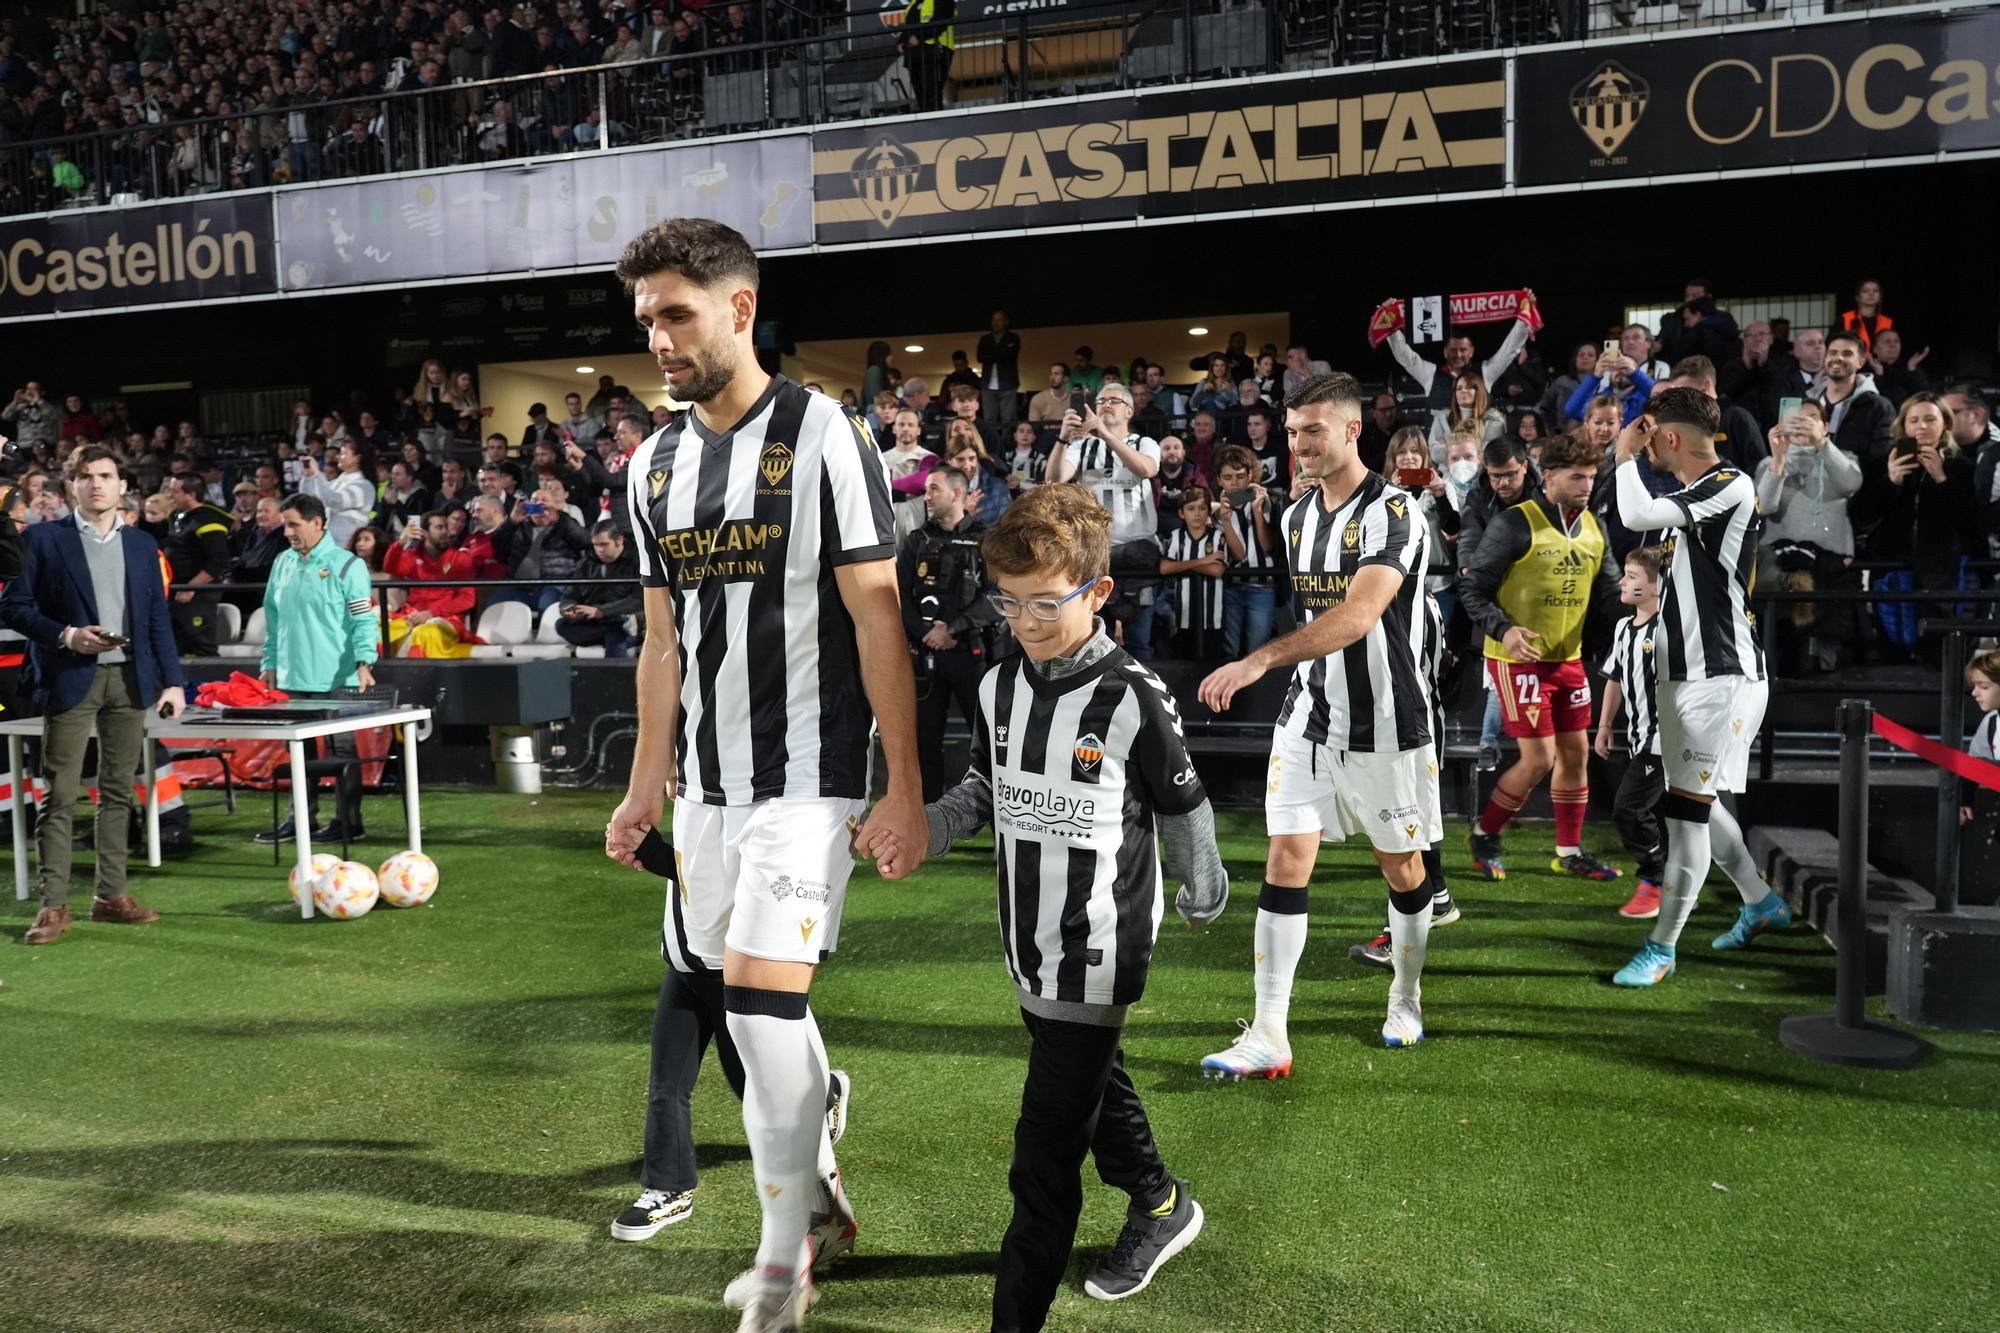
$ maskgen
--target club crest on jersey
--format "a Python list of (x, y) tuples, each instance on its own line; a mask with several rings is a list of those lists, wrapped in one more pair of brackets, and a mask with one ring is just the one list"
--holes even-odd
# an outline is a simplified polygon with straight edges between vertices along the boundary
[(1094, 733), (1089, 733), (1079, 738), (1074, 747), (1074, 756), (1080, 767), (1087, 771), (1094, 769), (1103, 757), (1103, 741)]
[(664, 469), (655, 469), (648, 474), (649, 494), (649, 500), (656, 500), (664, 487), (669, 473)]
[(1361, 531), (1361, 525), (1358, 519), (1350, 519), (1343, 530), (1342, 535), (1342, 544), (1344, 549), (1352, 550), (1358, 548)]
[(1528, 705), (1525, 710), (1530, 726), (1538, 726), (1541, 709), (1539, 705)]
[(776, 488), (791, 471), (795, 457), (793, 450), (783, 442), (772, 442), (763, 451), (760, 457), (760, 469), (768, 485)]

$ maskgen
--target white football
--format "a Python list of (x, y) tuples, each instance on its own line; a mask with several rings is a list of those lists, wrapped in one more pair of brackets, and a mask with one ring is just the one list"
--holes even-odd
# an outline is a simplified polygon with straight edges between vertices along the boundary
[(439, 871), (434, 861), (421, 852), (407, 850), (395, 854), (381, 865), (378, 878), (381, 901), (396, 907), (412, 907), (422, 905), (431, 898), (439, 885)]
[(363, 863), (342, 860), (322, 876), (314, 890), (314, 900), (317, 910), (338, 920), (350, 920), (366, 914), (375, 904), (380, 893), (376, 873)]
[(340, 863), (338, 857), (323, 852), (311, 856), (310, 870), (303, 874), (295, 863), (288, 877), (289, 892), (295, 904), (303, 906), (325, 874)]

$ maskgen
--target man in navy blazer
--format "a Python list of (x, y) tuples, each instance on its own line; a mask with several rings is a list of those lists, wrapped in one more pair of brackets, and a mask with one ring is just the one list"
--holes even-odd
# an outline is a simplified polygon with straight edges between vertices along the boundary
[(130, 898), (125, 886), (134, 779), (143, 753), (147, 709), (175, 717), (185, 708), (184, 677), (175, 649), (158, 545), (151, 536), (120, 522), (118, 507), (123, 485), (115, 455), (99, 445), (80, 449), (67, 468), (73, 516), (33, 525), (24, 532), (22, 572), (0, 593), (0, 621), (25, 637), (31, 645), (21, 683), (45, 708), (41, 762), (48, 793), (36, 828), (42, 907), (23, 942), (49, 944), (68, 931), (73, 812), (80, 790), (83, 755), (94, 729), (99, 741), (96, 878), (91, 921), (141, 925), (159, 917)]

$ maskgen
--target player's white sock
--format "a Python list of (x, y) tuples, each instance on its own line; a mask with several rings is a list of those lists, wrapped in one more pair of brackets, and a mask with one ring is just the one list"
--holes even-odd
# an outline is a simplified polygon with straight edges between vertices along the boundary
[(1390, 994), (1392, 998), (1402, 997), (1419, 1004), (1421, 1000), (1420, 985), (1431, 925), (1432, 889), (1426, 884), (1407, 892), (1390, 891), (1388, 916), (1393, 972)]
[(744, 1120), (762, 1212), (762, 1232), (756, 1268), (767, 1277), (789, 1281), (796, 1275), (812, 1211), (820, 1197), (816, 1172), (824, 1129), (828, 1065), (805, 994), (726, 985), (725, 998), (729, 1027), (745, 1066)]
[(1718, 799), (1711, 808), (1709, 827), (1713, 859), (1735, 885), (1744, 903), (1753, 906), (1764, 901), (1772, 891), (1759, 873), (1754, 858), (1747, 848), (1742, 829), (1730, 811)]
[(1558, 857), (1565, 858), (1581, 854), (1581, 845), (1573, 846), (1567, 846), (1557, 845), (1556, 850)]
[(1286, 1022), (1296, 970), (1303, 951), (1307, 930), (1308, 890), (1263, 883), (1253, 935), (1255, 966), (1255, 1017), (1250, 1031), (1277, 1049), (1290, 1050)]
[(1659, 809), (1666, 829), (1668, 849), (1666, 868), (1661, 890), (1659, 915), (1649, 937), (1653, 943), (1673, 949), (1694, 907), (1712, 860), (1709, 831), (1710, 805), (1670, 791), (1661, 799)]

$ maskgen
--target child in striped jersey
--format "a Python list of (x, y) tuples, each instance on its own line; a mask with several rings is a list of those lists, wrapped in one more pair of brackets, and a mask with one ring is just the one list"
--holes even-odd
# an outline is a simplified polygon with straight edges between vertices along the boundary
[(1165, 839), (1165, 869), (1183, 882), (1175, 904), (1190, 926), (1206, 925), (1223, 911), (1229, 889), (1204, 788), (1187, 755), (1173, 698), (1156, 677), (1111, 640), (1096, 613), (1110, 595), (1111, 516), (1085, 489), (1069, 484), (1046, 484), (1020, 497), (986, 535), (981, 551), (999, 591), (992, 599), (1021, 644), (1022, 654), (992, 668), (981, 683), (970, 771), (927, 811), (933, 857), (989, 822), (994, 825), (1003, 949), (1031, 1041), (1009, 1182), (1015, 1206), (1000, 1249), (991, 1323), (995, 1333), (1040, 1330), (1068, 1266), (1082, 1203), (1078, 1172), (1089, 1154), (1101, 1179), (1130, 1196), (1126, 1223), (1107, 1260), (1085, 1280), (1086, 1293), (1104, 1301), (1133, 1295), (1200, 1232), (1205, 1218), (1186, 1181), (1169, 1174), (1122, 1058), (1121, 1038), (1129, 1007), (1143, 995), (1162, 906), (1159, 841)]
[(1654, 919), (1659, 913), (1661, 881), (1665, 871), (1666, 841), (1657, 806), (1665, 790), (1664, 769), (1659, 758), (1654, 631), (1659, 608), (1660, 575), (1664, 562), (1664, 547), (1638, 547), (1625, 557), (1619, 588), (1620, 600), (1635, 611), (1615, 626), (1612, 647), (1602, 666), (1605, 682), (1594, 749), (1599, 758), (1609, 759), (1614, 725), (1624, 705), (1628, 761), (1614, 800), (1614, 819), (1627, 852), (1637, 860), (1638, 889), (1619, 912), (1629, 919)]
[[(1973, 700), (1983, 714), (1966, 749), (1972, 757), (2000, 763), (2000, 650), (1990, 650), (1974, 657), (1968, 664), (1965, 674)], [(1975, 819), (1976, 789), (1968, 782), (1960, 811), (1961, 826)]]

